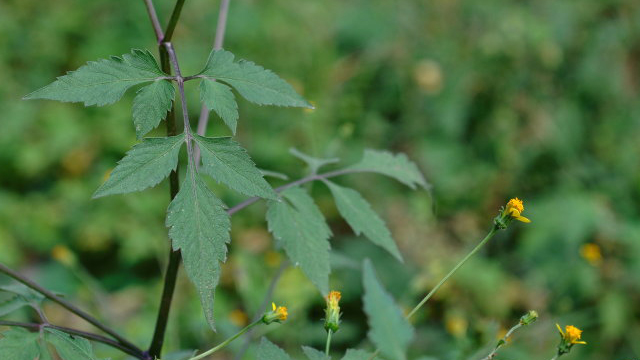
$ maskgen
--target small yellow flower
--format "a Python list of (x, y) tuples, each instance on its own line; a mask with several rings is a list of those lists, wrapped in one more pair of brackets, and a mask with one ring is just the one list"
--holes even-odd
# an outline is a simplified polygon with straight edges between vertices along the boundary
[(520, 215), (524, 210), (523, 202), (516, 197), (511, 199), (507, 204), (505, 209), (505, 213), (517, 220), (523, 222), (528, 223), (532, 222), (527, 218)]
[(339, 302), (341, 298), (341, 293), (338, 291), (331, 291), (326, 298), (325, 321), (325, 330), (335, 332), (339, 329), (340, 319), (340, 315), (341, 317)]
[(588, 243), (581, 246), (580, 251), (580, 255), (592, 265), (596, 266), (600, 264), (602, 260), (602, 255), (600, 247), (594, 243)]
[(276, 304), (272, 302), (272, 311), (266, 312), (263, 316), (262, 321), (267, 325), (273, 323), (271, 322), (276, 322), (280, 323), (286, 320), (288, 316), (288, 312), (286, 307), (282, 306), (276, 306)]
[(581, 334), (583, 331), (576, 327), (568, 324), (565, 328), (565, 332), (564, 333), (558, 323), (556, 325), (563, 339), (566, 343), (571, 345), (576, 344), (588, 344), (584, 341), (580, 341), (581, 337)]

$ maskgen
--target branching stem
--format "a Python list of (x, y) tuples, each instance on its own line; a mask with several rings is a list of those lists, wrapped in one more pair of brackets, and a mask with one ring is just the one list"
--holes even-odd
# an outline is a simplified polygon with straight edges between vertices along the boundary
[(187, 360), (198, 360), (208, 356), (223, 348), (258, 324), (262, 323), (262, 318), (248, 325), (244, 328), (234, 335), (213, 348), (203, 353), (189, 359)]

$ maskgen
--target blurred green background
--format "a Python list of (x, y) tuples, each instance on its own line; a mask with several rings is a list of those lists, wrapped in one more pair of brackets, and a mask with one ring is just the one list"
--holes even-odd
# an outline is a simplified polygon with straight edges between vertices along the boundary
[[(290, 146), (319, 157), (340, 157), (344, 165), (358, 160), (364, 147), (404, 152), (421, 167), (433, 187), (431, 192), (411, 190), (394, 181), (374, 175), (351, 175), (337, 181), (360, 190), (387, 222), (406, 259), (403, 265), (361, 238), (354, 237), (322, 184), (309, 186), (334, 231), (332, 287), (343, 292), (343, 328), (332, 339), (337, 358), (346, 347), (372, 348), (366, 340), (366, 319), (362, 311), (359, 267), (363, 258), (372, 258), (382, 281), (405, 309), (410, 309), (487, 231), (494, 214), (512, 196), (523, 198), (531, 224), (516, 224), (496, 238), (440, 291), (416, 319), (417, 334), (411, 349), (411, 359), (477, 359), (529, 308), (542, 314), (539, 323), (518, 333), (512, 344), (501, 351), (499, 358), (544, 359), (552, 357), (558, 338), (555, 322), (580, 326), (588, 346), (576, 346), (567, 359), (632, 359), (640, 356), (640, 104), (640, 2), (634, 0), (530, 1), (486, 0), (383, 1), (379, 0), (311, 1), (273, 0), (231, 0), (225, 49), (277, 72), (317, 106), (315, 111), (258, 107), (241, 100), (238, 137), (260, 167), (288, 174), (293, 179), (306, 175), (304, 165), (287, 153)], [(169, 198), (167, 183), (141, 193), (89, 200), (110, 169), (136, 141), (131, 118), (132, 90), (116, 105), (100, 108), (44, 101), (21, 101), (21, 97), (91, 60), (127, 53), (132, 48), (155, 49), (155, 40), (142, 1), (3, 0), (0, 11), (0, 260), (97, 314), (144, 348), (151, 339), (168, 247), (164, 217)], [(164, 352), (211, 347), (237, 330), (258, 310), (271, 278), (283, 260), (266, 229), (263, 204), (256, 204), (234, 216), (230, 254), (216, 298), (218, 334), (208, 330), (195, 292), (181, 271)], [(290, 322), (260, 329), (254, 336), (266, 335), (295, 355), (302, 345), (323, 347), (323, 298), (297, 269), (287, 268), (275, 289), (274, 300), (290, 308)], [(185, 75), (200, 71), (212, 45), (219, 1), (188, 0), (173, 40)], [(88, 330), (92, 327), (49, 303), (46, 309), (52, 322)], [(191, 117), (199, 114), (197, 84), (190, 82), (186, 84)], [(211, 184), (229, 206), (243, 200), (241, 194)], [(156, 1), (161, 21), (165, 24), (174, 2)], [(208, 135), (230, 135), (220, 120), (213, 118)], [(98, 355), (120, 359), (125, 357), (105, 346), (95, 345)], [(232, 359), (243, 339), (217, 358)], [(11, 315), (14, 320), (35, 320), (29, 311)], [(244, 359), (256, 358), (251, 346)], [(163, 125), (154, 134), (163, 135)]]

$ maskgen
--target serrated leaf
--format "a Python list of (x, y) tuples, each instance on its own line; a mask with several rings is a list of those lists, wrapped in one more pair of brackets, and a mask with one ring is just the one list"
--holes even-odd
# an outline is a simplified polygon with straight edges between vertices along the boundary
[(65, 360), (98, 360), (93, 353), (92, 347), (88, 340), (79, 336), (69, 334), (47, 327), (45, 329), (45, 339), (55, 347), (56, 351), (61, 358)]
[(54, 82), (25, 96), (24, 99), (47, 99), (68, 102), (84, 102), (85, 106), (96, 105), (100, 106), (113, 103), (119, 100), (128, 88), (137, 84), (156, 80), (157, 78), (167, 76), (160, 69), (154, 57), (150, 52), (145, 50), (133, 49), (131, 53), (119, 57), (113, 56), (109, 59), (104, 59), (93, 62), (89, 62), (75, 71), (70, 72), (66, 75), (58, 77)]
[(363, 234), (373, 242), (386, 250), (399, 260), (403, 262), (402, 257), (385, 223), (371, 208), (368, 202), (356, 191), (352, 189), (340, 186), (330, 181), (326, 181), (334, 197), (338, 210), (357, 235)]
[(230, 218), (226, 211), (223, 202), (214, 195), (190, 165), (185, 179), (179, 192), (169, 206), (166, 223), (170, 228), (169, 233), (174, 250), (181, 250), (185, 268), (188, 276), (197, 288), (206, 318), (210, 326), (214, 329), (213, 307), (214, 299), (214, 291), (218, 283), (220, 272), (220, 262), (225, 262), (227, 250), (226, 245), (230, 240)]
[(365, 172), (376, 172), (396, 179), (414, 190), (417, 184), (427, 189), (428, 185), (423, 175), (415, 164), (408, 159), (406, 155), (401, 153), (395, 154), (385, 151), (381, 151), (366, 149), (360, 162), (347, 168), (348, 169)]
[(331, 358), (327, 357), (324, 352), (322, 352), (314, 348), (309, 347), (305, 346), (302, 346), (303, 351), (309, 360), (326, 360)]
[(304, 190), (294, 187), (281, 192), (282, 197), (281, 201), (270, 201), (268, 205), (267, 218), (269, 230), (283, 247), (288, 256), (295, 265), (300, 266), (305, 274), (318, 288), (323, 295), (328, 293), (328, 280), (330, 271), (329, 254), (330, 245), (328, 240), (331, 235), (331, 231), (328, 227), (322, 214), (311, 198)]
[(96, 198), (108, 195), (140, 191), (157, 184), (170, 174), (169, 173), (177, 168), (178, 157), (181, 146), (184, 141), (184, 134), (163, 138), (148, 138), (133, 147), (124, 158), (119, 161), (117, 166), (114, 168), (106, 182), (94, 193), (93, 198)]
[(283, 350), (271, 342), (267, 339), (263, 337), (258, 348), (257, 355), (257, 360), (291, 360), (290, 356)]
[(202, 170), (218, 181), (223, 183), (237, 191), (250, 196), (257, 196), (269, 199), (276, 199), (276, 194), (269, 184), (263, 177), (262, 173), (256, 167), (246, 151), (239, 144), (228, 137), (224, 137), (208, 138), (195, 135), (195, 139), (201, 151), (203, 164)]
[(245, 99), (260, 105), (267, 105), (288, 106), (312, 108), (314, 107), (300, 96), (287, 82), (283, 80), (271, 71), (264, 68), (249, 61), (241, 60), (238, 62), (234, 62), (234, 55), (230, 52), (223, 50), (214, 50), (210, 55), (206, 65), (199, 75), (209, 78), (224, 82), (234, 87)]
[(140, 139), (150, 131), (157, 127), (161, 120), (165, 118), (172, 105), (175, 95), (175, 89), (172, 83), (167, 80), (157, 80), (151, 84), (143, 87), (138, 91), (136, 96), (133, 101), (133, 120), (137, 138)]
[(7, 360), (33, 360), (37, 359), (40, 353), (40, 348), (38, 344), (39, 334), (36, 332), (33, 333), (21, 328), (13, 328), (2, 333), (3, 338), (0, 341), (0, 359)]
[(348, 349), (345, 354), (342, 358), (342, 360), (367, 360), (371, 359), (372, 355), (372, 354), (360, 349)]
[(289, 151), (292, 155), (305, 162), (309, 167), (312, 174), (316, 174), (321, 167), (330, 164), (339, 162), (341, 160), (338, 158), (327, 158), (329, 159), (317, 158), (303, 153), (295, 148), (290, 148)]
[(228, 86), (210, 79), (203, 79), (200, 85), (200, 99), (209, 110), (215, 111), (235, 135), (237, 126), (237, 121), (239, 117), (237, 104), (231, 88)]
[(371, 262), (367, 259), (363, 265), (363, 277), (364, 293), (363, 297), (364, 309), (368, 317), (368, 321), (370, 329), (368, 335), (371, 340), (380, 350), (385, 357), (391, 360), (405, 360), (408, 346), (413, 337), (413, 329), (402, 313), (402, 312), (393, 299), (379, 282), (376, 276)]

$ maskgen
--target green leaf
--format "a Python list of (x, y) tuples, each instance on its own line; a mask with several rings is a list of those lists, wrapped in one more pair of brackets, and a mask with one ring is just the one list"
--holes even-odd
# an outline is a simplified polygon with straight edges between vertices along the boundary
[(182, 251), (183, 262), (188, 276), (197, 288), (206, 318), (210, 326), (214, 330), (213, 308), (214, 304), (214, 291), (218, 283), (220, 272), (220, 262), (225, 262), (227, 250), (226, 245), (230, 240), (230, 218), (225, 209), (225, 205), (214, 195), (190, 165), (185, 179), (179, 192), (169, 206), (166, 223), (169, 228), (169, 235), (172, 240), (173, 249)]
[(271, 342), (267, 339), (263, 337), (257, 351), (257, 360), (291, 360), (290, 356), (283, 350)]
[(342, 360), (367, 360), (371, 359), (372, 355), (372, 354), (367, 352), (363, 350), (355, 349), (348, 349), (345, 354), (342, 358)]
[(414, 190), (417, 184), (427, 189), (428, 185), (423, 176), (415, 164), (408, 159), (406, 155), (401, 153), (395, 155), (389, 152), (366, 149), (364, 155), (360, 162), (347, 168), (348, 169), (365, 172), (376, 172), (396, 179)]
[(301, 152), (295, 148), (290, 148), (289, 151), (292, 155), (307, 163), (310, 169), (312, 174), (316, 174), (321, 167), (330, 164), (339, 162), (341, 160), (338, 158), (333, 158), (325, 159), (313, 157), (308, 155)]
[(203, 79), (200, 85), (200, 99), (208, 109), (215, 111), (230, 129), (234, 135), (236, 134), (237, 121), (239, 117), (237, 104), (231, 88), (221, 83), (208, 79)]
[(32, 360), (37, 359), (40, 354), (40, 348), (38, 343), (39, 335), (37, 332), (33, 332), (33, 333), (21, 328), (13, 328), (2, 333), (3, 338), (0, 341), (0, 359), (7, 360)]
[(363, 271), (363, 276), (364, 294), (363, 299), (365, 312), (368, 317), (368, 321), (370, 329), (368, 335), (371, 340), (380, 350), (385, 357), (391, 360), (405, 360), (407, 348), (413, 336), (413, 328), (403, 315), (401, 310), (395, 303), (391, 295), (387, 293), (376, 277), (375, 272), (369, 260), (364, 260)]
[(165, 118), (172, 105), (175, 95), (175, 89), (172, 83), (167, 80), (157, 80), (151, 84), (143, 87), (138, 91), (133, 103), (133, 120), (135, 127), (137, 139), (140, 139), (151, 130), (157, 127), (161, 120)]
[(169, 173), (177, 168), (179, 151), (184, 140), (184, 134), (163, 138), (148, 138), (133, 147), (124, 158), (119, 161), (117, 166), (113, 170), (108, 180), (94, 193), (93, 198), (96, 198), (108, 195), (125, 193), (144, 190), (149, 187), (154, 186), (167, 177)]
[(212, 78), (226, 83), (231, 85), (245, 98), (250, 101), (260, 105), (267, 105), (288, 106), (312, 108), (314, 107), (300, 96), (295, 91), (289, 84), (280, 78), (274, 73), (261, 67), (249, 61), (241, 60), (238, 62), (234, 62), (234, 55), (230, 52), (223, 50), (214, 50), (210, 55), (206, 65), (199, 75), (208, 78)]
[(327, 294), (329, 290), (328, 281), (330, 271), (329, 256), (330, 245), (328, 239), (332, 235), (321, 212), (314, 203), (312, 198), (302, 189), (294, 187), (281, 192), (282, 201), (270, 201), (268, 205), (267, 218), (269, 230), (283, 247), (288, 256), (295, 265), (300, 266), (305, 274), (318, 288), (322, 294)]
[(113, 56), (109, 59), (104, 59), (88, 63), (77, 70), (70, 72), (66, 75), (58, 77), (54, 82), (25, 96), (24, 99), (47, 99), (68, 102), (84, 102), (85, 106), (96, 105), (100, 106), (113, 103), (119, 100), (128, 88), (134, 85), (155, 80), (159, 77), (169, 76), (160, 70), (156, 61), (152, 54), (145, 50), (133, 49), (131, 54), (126, 54), (121, 57)]
[(92, 347), (88, 340), (79, 336), (69, 334), (47, 327), (45, 329), (45, 339), (55, 347), (58, 354), (63, 360), (97, 360), (96, 356), (93, 353)]
[(332, 193), (339, 211), (357, 235), (363, 234), (373, 242), (386, 250), (399, 260), (402, 261), (402, 257), (389, 231), (384, 222), (371, 208), (368, 202), (356, 191), (352, 189), (340, 186), (330, 181), (325, 181)]
[(0, 317), (8, 314), (12, 312), (25, 306), (29, 306), (29, 302), (25, 301), (22, 297), (18, 296), (14, 296), (0, 303)]
[(327, 357), (324, 352), (322, 352), (314, 348), (309, 347), (305, 346), (302, 346), (303, 351), (309, 360), (326, 360), (331, 358)]
[(35, 304), (42, 302), (44, 300), (44, 296), (40, 293), (35, 291), (28, 287), (22, 284), (13, 284), (7, 285), (0, 286), (0, 291), (14, 294), (21, 298), (24, 301), (28, 303)]
[(257, 196), (270, 199), (276, 199), (276, 194), (269, 184), (263, 177), (262, 173), (256, 167), (246, 151), (239, 144), (228, 137), (224, 137), (208, 138), (195, 135), (195, 139), (201, 151), (203, 164), (202, 170), (218, 181), (223, 183), (237, 191), (250, 196)]

